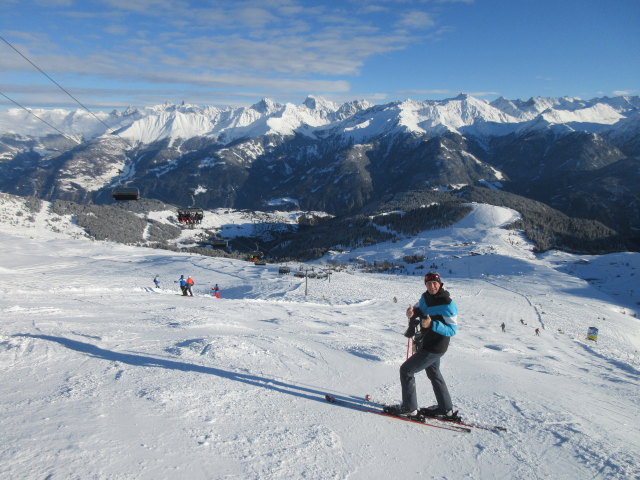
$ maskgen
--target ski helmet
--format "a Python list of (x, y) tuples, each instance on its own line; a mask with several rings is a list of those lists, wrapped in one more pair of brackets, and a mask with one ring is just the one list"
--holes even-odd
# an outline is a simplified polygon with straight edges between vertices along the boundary
[(424, 278), (425, 284), (430, 281), (435, 281), (443, 285), (443, 283), (440, 277), (440, 275), (436, 272), (428, 272), (425, 276)]

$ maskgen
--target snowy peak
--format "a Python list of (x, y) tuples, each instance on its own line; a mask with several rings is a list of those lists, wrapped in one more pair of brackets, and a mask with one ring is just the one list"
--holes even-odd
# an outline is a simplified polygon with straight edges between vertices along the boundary
[(448, 132), (455, 132), (460, 133), (469, 127), (489, 122), (498, 123), (514, 123), (518, 120), (485, 101), (466, 95), (461, 95), (455, 98), (439, 101), (417, 101), (409, 99), (401, 102), (387, 104), (378, 108), (371, 108), (364, 111), (365, 119), (360, 115), (354, 115), (345, 127), (345, 131), (353, 137), (353, 132), (357, 131), (363, 136), (374, 136), (381, 133), (389, 133), (395, 130), (419, 134), (438, 135)]
[[(278, 103), (266, 97), (249, 107), (230, 107), (222, 109), (209, 106), (163, 104), (138, 110), (129, 108), (122, 112), (100, 113), (95, 115), (113, 129), (108, 129), (92, 115), (85, 111), (39, 110), (33, 112), (66, 134), (89, 139), (115, 130), (118, 135), (133, 142), (149, 143), (166, 138), (170, 139), (209, 136), (223, 143), (270, 134), (286, 136), (300, 133), (312, 137), (318, 135), (317, 129), (363, 142), (395, 131), (432, 135), (454, 132), (477, 136), (499, 136), (514, 132), (548, 128), (553, 125), (567, 125), (567, 131), (580, 129), (591, 132), (610, 130), (623, 120), (640, 116), (640, 97), (621, 97), (586, 100), (570, 97), (551, 98), (537, 97), (526, 100), (509, 100), (502, 97), (489, 102), (464, 93), (453, 98), (421, 101), (408, 100), (380, 105), (373, 105), (364, 101), (354, 101), (339, 105), (320, 97), (309, 95), (300, 105)], [(0, 113), (0, 133), (37, 136), (57, 133), (23, 110), (13, 109)]]
[(552, 124), (573, 123), (573, 122), (586, 123), (606, 124), (611, 125), (626, 117), (609, 105), (599, 103), (579, 109), (548, 109), (542, 112), (540, 116), (546, 121)]
[(165, 138), (182, 138), (186, 139), (198, 136), (205, 135), (213, 129), (214, 125), (209, 117), (205, 115), (200, 111), (184, 112), (178, 109), (173, 109), (169, 110), (161, 110), (145, 116), (134, 122), (129, 126), (117, 132), (120, 137), (147, 144)]
[(275, 113), (281, 110), (282, 106), (272, 100), (267, 98), (263, 98), (263, 99), (250, 107), (253, 110), (263, 115), (270, 115)]
[(301, 105), (307, 107), (308, 110), (320, 112), (325, 115), (336, 112), (340, 106), (332, 102), (321, 97), (317, 97), (310, 94)]
[(436, 111), (444, 124), (455, 130), (483, 122), (506, 123), (512, 123), (517, 121), (517, 118), (497, 109), (487, 102), (468, 95), (461, 95), (453, 99), (442, 101), (438, 105), (434, 105)]
[(140, 111), (128, 109), (123, 112), (114, 111), (110, 113), (99, 112), (92, 114), (84, 110), (44, 109), (31, 109), (33, 115), (20, 108), (13, 108), (0, 113), (0, 134), (12, 134), (37, 137), (43, 137), (47, 135), (55, 135), (59, 132), (48, 126), (44, 122), (56, 128), (70, 137), (87, 139), (102, 135), (106, 132), (129, 124), (141, 116)]

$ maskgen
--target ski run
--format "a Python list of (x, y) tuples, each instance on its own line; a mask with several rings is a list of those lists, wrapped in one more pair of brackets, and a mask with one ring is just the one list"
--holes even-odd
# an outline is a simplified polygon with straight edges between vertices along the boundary
[[(278, 275), (278, 265), (257, 266), (250, 263), (92, 241), (80, 237), (71, 221), (48, 222), (44, 209), (34, 222), (1, 213), (0, 234), (0, 479), (425, 479), (631, 479), (640, 477), (639, 372), (640, 324), (638, 318), (640, 256), (635, 252), (583, 257), (555, 251), (535, 255), (526, 240), (501, 227), (516, 214), (504, 208), (476, 205), (472, 214), (451, 228), (425, 232), (415, 237), (332, 255), (331, 259), (353, 265), (348, 259), (401, 261), (403, 256), (425, 252), (427, 259), (403, 275), (367, 274), (351, 266), (322, 280)], [(364, 399), (365, 393), (382, 404), (400, 403), (399, 367), (407, 353), (405, 308), (417, 301), (424, 288), (421, 277), (435, 263), (459, 310), (459, 329), (440, 365), (455, 406), (468, 427), (429, 419), (436, 428), (369, 413), (380, 408)], [(435, 403), (425, 374), (416, 377), (420, 406)], [(195, 279), (194, 297), (181, 297), (176, 282), (182, 273)], [(586, 340), (587, 329), (599, 328), (598, 342)], [(503, 426), (508, 431), (486, 431), (473, 425)], [(216, 282), (220, 287), (220, 299), (208, 293)], [(328, 257), (304, 267), (325, 266)]]

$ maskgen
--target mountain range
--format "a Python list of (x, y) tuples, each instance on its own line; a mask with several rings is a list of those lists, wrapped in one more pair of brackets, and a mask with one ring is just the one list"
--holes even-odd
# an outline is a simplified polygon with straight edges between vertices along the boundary
[(265, 99), (249, 107), (221, 108), (206, 106), (164, 104), (147, 108), (94, 114), (81, 110), (33, 110), (38, 118), (19, 108), (0, 113), (0, 191), (45, 199), (104, 204), (112, 202), (110, 192), (118, 185), (137, 186), (143, 196), (180, 206), (208, 208), (230, 207), (260, 210), (274, 204), (289, 204), (299, 209), (324, 211), (338, 216), (356, 214), (377, 203), (411, 191), (448, 191), (453, 196), (465, 186), (515, 194), (547, 204), (570, 217), (597, 220), (635, 244), (640, 228), (640, 97), (606, 97), (587, 100), (576, 98), (532, 98), (526, 101), (500, 98), (490, 102), (462, 94), (452, 99), (420, 101), (408, 100), (375, 105), (360, 100), (340, 105), (311, 95), (299, 105), (281, 104)]

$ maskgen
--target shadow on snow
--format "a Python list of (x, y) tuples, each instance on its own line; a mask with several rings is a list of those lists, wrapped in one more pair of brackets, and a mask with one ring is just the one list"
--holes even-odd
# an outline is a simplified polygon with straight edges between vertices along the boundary
[[(57, 343), (67, 348), (95, 358), (126, 364), (138, 367), (159, 368), (163, 369), (197, 373), (217, 376), (226, 379), (306, 399), (326, 403), (325, 395), (329, 392), (294, 384), (255, 375), (238, 373), (217, 368), (143, 355), (117, 352), (101, 348), (91, 344), (66, 338), (39, 334), (16, 334), (15, 337), (39, 339)], [(353, 401), (354, 397), (348, 397)]]

